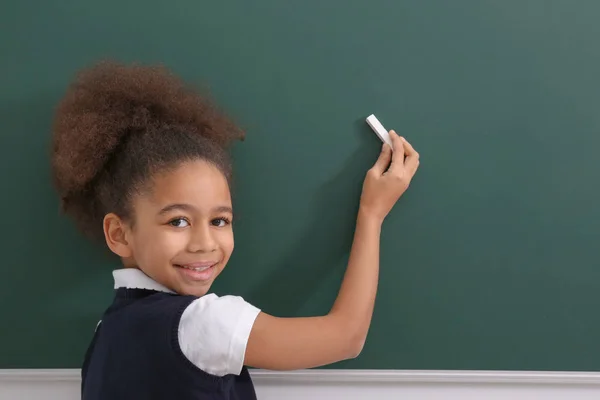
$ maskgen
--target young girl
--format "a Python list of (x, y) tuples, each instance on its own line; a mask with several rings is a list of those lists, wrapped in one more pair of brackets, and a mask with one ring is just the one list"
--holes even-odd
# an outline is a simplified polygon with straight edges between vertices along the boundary
[(349, 263), (338, 295), (328, 315), (299, 318), (282, 318), (266, 314), (236, 295), (219, 297), (209, 292), (212, 284), (226, 266), (234, 248), (232, 201), (230, 195), (231, 166), (227, 154), (228, 144), (244, 135), (204, 99), (161, 67), (126, 66), (114, 63), (101, 63), (81, 73), (58, 106), (53, 135), (53, 178), (65, 213), (72, 217), (81, 231), (105, 244), (123, 263), (123, 268), (113, 271), (115, 297), (98, 324), (82, 366), (82, 396), (83, 400), (108, 399), (255, 399), (255, 392), (246, 366), (275, 370), (311, 368), (355, 357), (361, 352), (370, 324), (378, 280), (380, 230), (385, 217), (408, 186), (419, 165), (419, 155), (407, 141), (390, 131), (394, 149), (384, 145), (378, 158), (364, 180)]

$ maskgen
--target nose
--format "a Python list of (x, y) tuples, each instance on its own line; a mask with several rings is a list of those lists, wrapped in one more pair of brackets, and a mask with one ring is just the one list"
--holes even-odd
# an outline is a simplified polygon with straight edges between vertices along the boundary
[(200, 252), (211, 252), (217, 250), (217, 242), (214, 237), (213, 232), (210, 227), (205, 224), (198, 224), (201, 226), (196, 226), (192, 231), (188, 245), (188, 251), (193, 253)]

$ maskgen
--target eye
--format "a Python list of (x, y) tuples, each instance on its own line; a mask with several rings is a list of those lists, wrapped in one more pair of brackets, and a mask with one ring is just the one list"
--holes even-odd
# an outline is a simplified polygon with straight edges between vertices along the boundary
[[(184, 218), (177, 218), (170, 221), (169, 220), (169, 224), (175, 227), (179, 228), (189, 226), (189, 222)], [(182, 225), (182, 223), (186, 224), (188, 225)]]
[(231, 223), (229, 219), (224, 217), (220, 217), (220, 218), (213, 219), (211, 222), (212, 225), (219, 227), (223, 227)]

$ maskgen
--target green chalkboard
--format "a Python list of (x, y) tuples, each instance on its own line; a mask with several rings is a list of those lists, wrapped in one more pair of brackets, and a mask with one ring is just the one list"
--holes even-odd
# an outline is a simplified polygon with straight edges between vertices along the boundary
[(236, 251), (214, 291), (241, 295), (266, 311), (280, 315), (310, 315), (327, 312), (334, 299), (346, 264), (363, 175), (376, 159), (381, 144), (363, 120), (374, 112), (386, 127), (404, 134), (421, 154), (421, 167), (411, 187), (383, 226), (381, 282), (373, 322), (365, 349), (359, 358), (330, 366), (335, 368), (420, 369), (600, 370), (600, 322), (597, 311), (600, 300), (600, 23), (600, 2), (594, 0), (308, 1), (45, 1), (8, 1), (1, 6), (0, 143), (2, 234), (0, 368), (78, 368), (100, 315), (112, 297), (112, 270), (120, 265), (78, 235), (72, 223), (61, 216), (50, 181), (48, 151), (53, 110), (76, 71), (103, 58), (167, 65), (187, 80), (206, 87), (221, 106), (247, 131), (247, 140), (235, 146)]

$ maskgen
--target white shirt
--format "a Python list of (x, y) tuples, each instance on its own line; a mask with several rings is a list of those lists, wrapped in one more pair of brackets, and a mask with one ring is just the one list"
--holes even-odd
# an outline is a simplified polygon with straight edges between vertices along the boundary
[[(229, 374), (239, 375), (242, 369), (247, 342), (254, 322), (261, 310), (248, 303), (238, 296), (225, 296), (219, 297), (214, 294), (206, 294), (192, 302), (184, 311), (180, 320), (178, 334), (179, 344), (183, 353), (192, 363), (205, 372), (218, 376)], [(147, 289), (170, 293), (174, 292), (151, 278), (138, 269), (126, 268), (113, 271), (114, 283), (114, 288)]]

